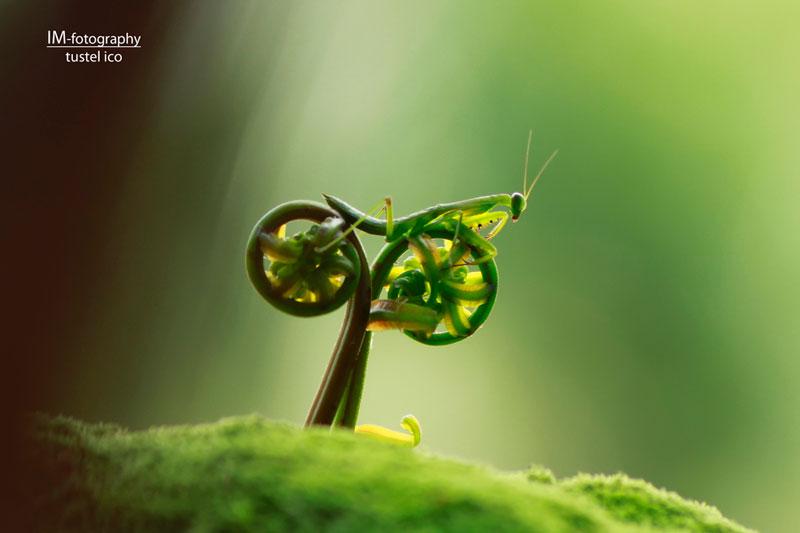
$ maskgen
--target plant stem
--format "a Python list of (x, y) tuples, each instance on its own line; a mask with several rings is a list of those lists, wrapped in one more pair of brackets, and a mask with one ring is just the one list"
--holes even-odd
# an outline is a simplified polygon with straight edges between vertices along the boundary
[[(320, 385), (308, 413), (305, 425), (331, 425), (334, 421), (339, 407), (344, 398), (364, 345), (369, 351), (369, 343), (365, 341), (371, 301), (371, 294), (369, 268), (363, 248), (355, 232), (348, 234), (347, 239), (356, 249), (361, 267), (361, 272), (355, 292), (348, 303), (344, 321), (337, 341)], [(335, 212), (330, 210), (330, 216), (340, 216)], [(359, 407), (355, 405), (355, 417)], [(361, 378), (363, 388), (363, 374)], [(360, 387), (358, 398), (360, 401)]]
[(350, 428), (355, 427), (359, 412), (364, 385), (367, 362), (372, 342), (372, 332), (366, 332), (359, 355), (343, 400), (342, 416), (337, 425)]
[[(367, 363), (372, 341), (372, 332), (366, 332), (357, 360), (343, 397), (335, 423), (337, 426), (354, 428), (357, 420), (364, 386)], [(405, 240), (399, 240), (385, 245), (376, 258), (368, 275), (371, 285), (371, 295), (379, 296), (389, 272), (397, 257), (405, 248)]]

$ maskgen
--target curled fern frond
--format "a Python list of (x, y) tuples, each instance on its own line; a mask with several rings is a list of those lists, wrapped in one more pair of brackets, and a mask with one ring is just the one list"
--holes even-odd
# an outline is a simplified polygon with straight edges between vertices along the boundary
[[(458, 237), (450, 226), (443, 224), (428, 228), (426, 234), (407, 237), (388, 244), (380, 254), (372, 268), (373, 298), (386, 290), (386, 298), (375, 300), (371, 309), (369, 330), (400, 329), (413, 339), (428, 345), (440, 345), (453, 343), (472, 335), (485, 321), (495, 301), (499, 281), (495, 261), (491, 258), (484, 258), (481, 251), (471, 243), (471, 230), (462, 230)], [(412, 255), (400, 261), (410, 251)]]
[[(361, 272), (359, 258), (351, 242), (342, 238), (343, 220), (336, 216), (327, 216), (327, 209), (321, 213), (314, 208), (323, 207), (312, 202), (292, 202), (279, 206), (266, 214), (256, 225), (251, 233), (247, 249), (247, 267), (250, 280), (263, 298), (282, 311), (297, 316), (316, 316), (330, 312), (340, 307), (353, 295)], [(285, 235), (287, 223), (299, 220), (307, 220), (312, 222), (310, 227), (289, 237)]]

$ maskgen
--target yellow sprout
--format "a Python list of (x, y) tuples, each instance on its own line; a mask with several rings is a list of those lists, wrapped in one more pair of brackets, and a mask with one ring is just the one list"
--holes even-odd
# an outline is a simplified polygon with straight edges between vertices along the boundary
[(355, 433), (365, 435), (381, 441), (404, 446), (415, 447), (421, 442), (421, 430), (419, 422), (414, 416), (409, 414), (402, 419), (401, 426), (409, 433), (404, 433), (373, 424), (365, 424), (356, 426)]

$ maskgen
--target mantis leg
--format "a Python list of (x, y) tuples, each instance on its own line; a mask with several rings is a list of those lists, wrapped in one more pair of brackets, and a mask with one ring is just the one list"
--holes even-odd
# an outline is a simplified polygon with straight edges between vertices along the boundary
[[(478, 215), (466, 216), (460, 216), (457, 222), (455, 234), (453, 242), (459, 239), (473, 249), (481, 252), (480, 256), (472, 261), (465, 261), (451, 266), (462, 266), (479, 265), (487, 262), (493, 259), (497, 254), (497, 248), (488, 240), (498, 232), (497, 228), (487, 237), (483, 236), (475, 229), (499, 219), (498, 225), (501, 230), (508, 216), (505, 212), (500, 213), (483, 213)], [(461, 229), (462, 224), (468, 228)]]
[[(462, 266), (479, 265), (487, 262), (494, 258), (497, 254), (497, 248), (488, 241), (496, 236), (503, 228), (507, 223), (509, 216), (505, 211), (497, 211), (493, 212), (483, 212), (478, 214), (459, 217), (456, 234), (459, 235), (458, 229), (462, 223), (469, 228), (469, 230), (460, 232), (461, 239), (473, 248), (481, 252), (481, 256), (472, 261), (460, 263), (452, 266)], [(482, 236), (477, 230), (481, 228), (485, 225), (493, 224), (497, 224), (486, 237)]]
[(458, 212), (458, 217), (452, 243), (454, 247), (459, 237), (459, 232), (461, 228), (462, 223), (464, 214), (462, 210)]
[(499, 220), (496, 226), (490, 232), (487, 236), (487, 239), (491, 239), (499, 233), (507, 223), (509, 218), (509, 213), (502, 211), (504, 212), (499, 212), (495, 213)]
[[(455, 263), (461, 258), (455, 258), (452, 254), (456, 253), (457, 246), (459, 239), (463, 223), (464, 215), (464, 211), (458, 211), (458, 216), (456, 220), (456, 224), (453, 237), (451, 243), (450, 252), (448, 260), (450, 267), (457, 266)], [(463, 251), (466, 252), (467, 248), (465, 247)], [(468, 228), (464, 231), (470, 231)]]
[(459, 209), (450, 210), (427, 222), (426, 225), (430, 225), (435, 224), (444, 220), (451, 219), (456, 213), (464, 218), (467, 218), (484, 214), (490, 209), (494, 207), (494, 205), (487, 206), (478, 206), (466, 207)]
[(472, 248), (481, 252), (480, 256), (472, 261), (466, 261), (452, 266), (466, 266), (479, 265), (491, 261), (498, 253), (496, 248), (494, 245), (481, 235), (474, 231), (469, 231), (463, 233), (462, 241), (466, 243)]
[(501, 231), (508, 221), (509, 215), (506, 211), (495, 211), (493, 212), (486, 212), (466, 217), (465, 216), (464, 223), (472, 229), (480, 229), (484, 226), (488, 226), (496, 223), (496, 226), (487, 234), (486, 239), (492, 239)]
[(325, 245), (316, 249), (317, 252), (322, 253), (326, 251), (339, 243), (351, 233), (367, 218), (374, 215), (377, 216), (386, 210), (388, 223), (387, 228), (391, 228), (392, 224), (389, 220), (391, 216), (391, 200), (388, 196), (384, 201), (375, 206), (354, 223), (346, 230), (339, 235), (336, 239)]
[(386, 240), (389, 241), (393, 233), (394, 228), (393, 213), (392, 198), (387, 196), (384, 200), (384, 208), (386, 215), (387, 228), (386, 231)]

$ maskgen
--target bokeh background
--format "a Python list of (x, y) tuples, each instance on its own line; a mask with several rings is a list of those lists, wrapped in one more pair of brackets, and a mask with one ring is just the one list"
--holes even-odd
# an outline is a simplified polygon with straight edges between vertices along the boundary
[[(249, 231), (261, 214), (280, 202), (333, 193), (364, 209), (390, 194), (400, 214), (445, 201), (519, 189), (527, 130), (534, 129), (534, 168), (556, 147), (561, 152), (537, 188), (525, 216), (496, 239), (502, 286), (494, 312), (478, 335), (455, 345), (432, 349), (391, 331), (375, 337), (360, 419), (393, 427), (410, 411), (422, 421), (425, 450), (509, 469), (545, 464), (559, 476), (622, 471), (717, 506), (728, 516), (763, 531), (794, 531), (800, 475), (800, 237), (798, 4), (747, 2), (271, 2), (243, 1), (161, 4), (145, 2), (126, 8), (50, 3), (7, 8), (7, 35), (20, 37), (23, 54), (7, 58), (16, 70), (3, 83), (18, 93), (15, 138), (28, 148), (13, 241), (29, 280), (16, 310), (34, 324), (19, 348), (27, 380), (22, 406), (134, 427), (202, 422), (248, 412), (301, 424), (338, 331), (342, 311), (315, 320), (285, 316), (260, 299), (245, 277), (242, 254)], [(64, 65), (59, 52), (44, 49), (45, 30), (58, 26), (79, 31), (143, 33), (143, 49), (128, 52), (123, 65)], [(373, 255), (382, 243), (371, 237), (365, 244)]]

